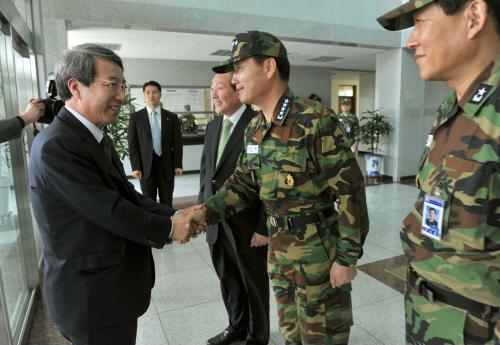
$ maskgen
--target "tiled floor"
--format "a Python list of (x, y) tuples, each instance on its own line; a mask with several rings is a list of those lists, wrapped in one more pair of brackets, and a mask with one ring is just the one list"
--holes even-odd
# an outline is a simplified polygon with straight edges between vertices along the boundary
[[(227, 325), (227, 316), (221, 299), (218, 280), (211, 264), (207, 245), (203, 235), (184, 245), (170, 245), (161, 250), (153, 250), (157, 276), (151, 305), (146, 314), (139, 319), (139, 323), (137, 345), (205, 345), (206, 339), (223, 330)], [(404, 344), (403, 297), (401, 293), (362, 271), (358, 271), (358, 275), (353, 283), (354, 326), (351, 331), (350, 344), (368, 345), (373, 344), (382, 344), (393, 345)], [(367, 197), (370, 219), (370, 232), (367, 238), (364, 249), (365, 254), (361, 260), (360, 265), (395, 257), (403, 254), (399, 241), (399, 224), (412, 205), (417, 195), (417, 188), (395, 183), (367, 187)], [(183, 197), (197, 194), (199, 175), (187, 175), (176, 179), (175, 197)], [(271, 345), (284, 345), (277, 326), (276, 302), (271, 298)], [(29, 344), (44, 345), (67, 344), (53, 341), (41, 343), (33, 338)], [(35, 318), (35, 329), (43, 322)]]

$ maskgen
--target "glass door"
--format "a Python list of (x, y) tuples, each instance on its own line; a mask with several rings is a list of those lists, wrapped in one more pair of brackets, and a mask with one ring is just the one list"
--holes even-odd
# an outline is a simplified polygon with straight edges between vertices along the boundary
[[(1, 283), (0, 287), (3, 301), (3, 313), (9, 325), (9, 332), (15, 345), (19, 342), (33, 289), (33, 264), (26, 264), (27, 260), (33, 260), (29, 248), (33, 246), (33, 237), (27, 192), (26, 155), (25, 140), (19, 138), (8, 142), (0, 143), (0, 261)], [(18, 88), (24, 90), (21, 98), (24, 103), (26, 98), (33, 93), (33, 86), (27, 87), (25, 80), (25, 62), (16, 64), (23, 67), (16, 68), (15, 59), (19, 58), (13, 48), (12, 37), (0, 31), (0, 120), (10, 119), (19, 113)]]

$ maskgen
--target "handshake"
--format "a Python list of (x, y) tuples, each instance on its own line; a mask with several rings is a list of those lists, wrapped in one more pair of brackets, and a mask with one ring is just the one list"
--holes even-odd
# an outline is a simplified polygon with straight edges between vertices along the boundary
[(202, 203), (176, 212), (171, 218), (172, 224), (172, 240), (173, 240), (180, 244), (187, 243), (191, 237), (195, 238), (205, 230), (208, 224), (206, 220), (206, 210)]

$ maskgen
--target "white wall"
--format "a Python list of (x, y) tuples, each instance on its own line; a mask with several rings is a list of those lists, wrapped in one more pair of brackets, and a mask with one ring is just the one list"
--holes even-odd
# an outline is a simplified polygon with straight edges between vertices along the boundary
[(428, 133), (435, 118), (434, 114), (440, 103), (449, 96), (450, 90), (444, 82), (424, 82), (419, 77), (419, 72), (411, 52), (405, 49), (392, 49), (380, 52), (377, 57), (375, 109), (381, 108), (383, 113), (389, 117), (394, 130), (383, 146), (384, 162), (383, 174), (391, 176), (398, 182), (401, 177), (417, 175), (418, 170), (418, 162), (423, 151)]
[[(160, 60), (132, 59), (124, 59), (125, 76), (129, 84), (137, 85), (141, 85), (148, 80), (157, 80), (161, 85), (176, 86), (186, 86), (209, 87), (212, 79), (213, 73), (211, 69), (215, 63), (200, 61)], [(307, 97), (310, 93), (315, 93), (322, 97), (326, 105), (330, 103), (330, 68), (295, 66), (291, 66), (290, 86), (297, 95)]]
[(323, 0), (308, 1), (292, 0), (286, 2), (259, 0), (254, 1), (234, 0), (213, 0), (209, 1), (193, 0), (57, 0), (42, 0), (43, 16), (47, 18), (58, 18), (82, 25), (101, 25), (107, 27), (118, 27), (157, 28), (167, 31), (172, 31), (232, 34), (249, 30), (258, 30), (271, 32), (279, 37), (384, 46), (389, 47), (400, 47), (402, 34), (385, 30), (375, 21), (378, 16), (400, 4), (399, 0), (374, 1), (370, 0), (341, 1)]
[(159, 60), (137, 59), (123, 59), (125, 73), (125, 77), (130, 85), (140, 85), (149, 80), (153, 80), (158, 81), (161, 85), (174, 86), (186, 86), (209, 87), (213, 73), (211, 69), (214, 63), (202, 61)]
[[(209, 1), (191, 0), (168, 0), (168, 6), (172, 6), (191, 9), (203, 9), (209, 11), (226, 12), (230, 11), (235, 13), (247, 15), (252, 14), (264, 17), (274, 16), (273, 17), (292, 19), (298, 21), (313, 20), (316, 22), (322, 22), (333, 23), (350, 26), (355, 26), (369, 28), (381, 29), (380, 25), (375, 20), (377, 17), (401, 4), (401, 0), (388, 0), (380, 1), (366, 0), (344, 1), (320, 0), (309, 1), (297, 0), (278, 1), (260, 0), (247, 1), (241, 0), (213, 0)], [(133, 3), (141, 3), (149, 5), (164, 5), (167, 1), (165, 0), (119, 0), (116, 2)], [(352, 18), (356, 18), (355, 22)]]
[(398, 182), (401, 177), (416, 175), (418, 168), (418, 164), (423, 147), (422, 134), (421, 130), (422, 126), (425, 100), (425, 82), (418, 77), (418, 69), (415, 63), (412, 52), (402, 49), (402, 64), (400, 99), (400, 104), (398, 120), (398, 136), (399, 147), (397, 159), (394, 166), (395, 172), (392, 174)]
[(392, 50), (383, 51), (377, 54), (376, 67), (376, 79), (375, 108), (380, 110), (381, 113), (389, 117), (390, 122), (394, 129), (392, 135), (382, 141), (381, 153), (384, 155), (384, 160), (382, 174), (395, 177), (398, 180), (395, 176), (397, 172), (397, 162), (399, 146), (399, 119), (401, 76), (401, 49), (390, 49)]
[(360, 115), (367, 110), (375, 110), (375, 73), (361, 73), (359, 77), (359, 94), (358, 107), (358, 111)]
[(290, 81), (290, 86), (297, 96), (298, 95), (307, 98), (312, 93), (314, 93), (321, 97), (323, 105), (329, 106), (331, 101), (330, 98), (331, 91), (330, 78), (330, 69), (328, 68), (297, 66), (291, 66)]

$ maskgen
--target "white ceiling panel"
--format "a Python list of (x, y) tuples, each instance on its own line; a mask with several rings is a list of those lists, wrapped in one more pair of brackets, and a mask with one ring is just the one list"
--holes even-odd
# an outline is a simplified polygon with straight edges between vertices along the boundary
[[(213, 61), (220, 61), (224, 57), (209, 55), (217, 50), (224, 49), (230, 49), (232, 37), (226, 36), (192, 33), (123, 29), (94, 27), (96, 28), (79, 28), (69, 30), (67, 34), (69, 47), (84, 43), (117, 44), (121, 45), (121, 49), (116, 52), (123, 58), (139, 58), (177, 60)], [(360, 70), (375, 70), (375, 53), (380, 49), (316, 43), (289, 41), (283, 41), (289, 53), (289, 59), (292, 65), (325, 67)], [(341, 59), (325, 62), (308, 60), (321, 57), (336, 57)]]

